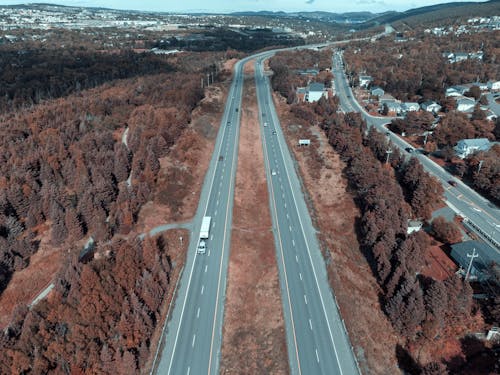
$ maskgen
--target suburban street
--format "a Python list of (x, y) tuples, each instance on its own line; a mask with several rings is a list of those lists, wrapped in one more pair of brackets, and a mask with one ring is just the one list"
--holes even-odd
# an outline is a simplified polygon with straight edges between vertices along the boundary
[(272, 54), (257, 59), (255, 75), (265, 162), (279, 272), (283, 307), (286, 326), (289, 360), (292, 374), (357, 374), (358, 370), (348, 337), (328, 283), (325, 265), (311, 220), (301, 189), (299, 179), (295, 171), (292, 158), (288, 150), (271, 95), (269, 79), (263, 75), (262, 61)]
[[(204, 182), (196, 215), (193, 221), (193, 230), (191, 234), (186, 263), (179, 284), (174, 306), (164, 337), (164, 346), (159, 356), (159, 363), (153, 371), (158, 374), (218, 374), (219, 359), (221, 342), (224, 301), (229, 253), (235, 177), (237, 161), (240, 111), (243, 81), (242, 75), (244, 60), (236, 63), (234, 80), (230, 89), (210, 165)], [(204, 216), (212, 216), (210, 233), (205, 254), (197, 254), (197, 249), (201, 223)]]
[[(458, 214), (466, 218), (473, 230), (498, 251), (500, 251), (500, 211), (498, 207), (463, 183), (426, 156), (415, 150), (410, 153), (405, 149), (414, 149), (411, 145), (397, 135), (391, 132), (384, 126), (394, 118), (372, 116), (365, 111), (355, 99), (344, 72), (341, 53), (337, 52), (333, 56), (332, 65), (334, 76), (335, 87), (342, 109), (347, 112), (351, 111), (360, 112), (369, 126), (375, 126), (380, 132), (385, 133), (395, 147), (399, 148), (403, 155), (418, 157), (425, 170), (437, 178), (442, 184), (445, 191), (444, 195), (447, 205)], [(457, 186), (452, 186), (448, 181), (455, 181)]]

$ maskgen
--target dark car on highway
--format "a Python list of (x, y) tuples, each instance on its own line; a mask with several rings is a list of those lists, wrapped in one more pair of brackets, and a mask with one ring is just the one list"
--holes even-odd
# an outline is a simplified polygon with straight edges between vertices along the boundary
[(404, 149), (406, 150), (405, 151), (409, 152), (407, 153), (411, 153), (415, 150), (413, 148), (409, 147), (408, 147)]
[(452, 180), (448, 180), (447, 182), (452, 186), (457, 186), (457, 182)]

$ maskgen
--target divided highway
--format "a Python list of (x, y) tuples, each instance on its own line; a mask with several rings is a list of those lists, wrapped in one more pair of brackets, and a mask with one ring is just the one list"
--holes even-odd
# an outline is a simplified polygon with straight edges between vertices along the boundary
[(283, 135), (270, 93), (269, 80), (263, 74), (262, 61), (271, 56), (272, 52), (257, 59), (255, 76), (259, 111), (271, 210), (279, 271), (287, 337), (289, 361), (292, 374), (329, 374), (350, 375), (359, 373), (347, 334), (328, 283), (325, 265), (295, 169)]
[[(336, 92), (343, 110), (348, 111), (360, 112), (369, 126), (375, 126), (380, 132), (385, 133), (395, 147), (399, 148), (403, 155), (416, 157), (427, 171), (441, 182), (445, 190), (444, 195), (448, 206), (458, 214), (466, 218), (471, 224), (472, 229), (497, 250), (500, 251), (500, 211), (498, 207), (467, 186), (429, 158), (416, 151), (409, 153), (405, 149), (414, 149), (411, 145), (385, 127), (393, 118), (388, 117), (384, 118), (370, 115), (359, 105), (352, 92), (344, 72), (341, 51), (333, 54), (332, 63)], [(452, 186), (448, 181), (455, 181), (457, 186)]]
[[(167, 325), (164, 345), (157, 367), (151, 371), (161, 375), (218, 374), (219, 359), (221, 343), (223, 313), (230, 242), (235, 178), (236, 171), (239, 133), (240, 111), (243, 84), (242, 71), (245, 59), (235, 65), (235, 75), (229, 93), (209, 168), (205, 178), (196, 215), (193, 222), (193, 230), (191, 234), (186, 263), (180, 281), (171, 317)], [(197, 254), (197, 248), (201, 224), (203, 216), (212, 216), (211, 226), (205, 254)]]

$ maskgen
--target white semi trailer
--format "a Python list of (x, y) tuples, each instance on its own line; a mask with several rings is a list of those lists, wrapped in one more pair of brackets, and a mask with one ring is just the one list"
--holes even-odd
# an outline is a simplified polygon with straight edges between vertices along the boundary
[(200, 231), (200, 238), (198, 246), (198, 253), (203, 254), (206, 252), (206, 242), (205, 240), (209, 238), (209, 234), (211, 221), (211, 217), (210, 216), (207, 216), (203, 217), (202, 223)]

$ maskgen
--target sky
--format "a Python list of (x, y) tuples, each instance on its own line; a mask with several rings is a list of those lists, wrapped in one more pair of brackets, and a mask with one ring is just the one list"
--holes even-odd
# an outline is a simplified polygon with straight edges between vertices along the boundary
[[(378, 13), (390, 10), (402, 11), (413, 8), (442, 3), (453, 2), (444, 0), (409, 0), (354, 0), (348, 1), (336, 0), (181, 0), (67, 0), (36, 0), (31, 2), (56, 4), (72, 6), (104, 7), (118, 9), (131, 9), (147, 11), (182, 12), (218, 12), (223, 13), (237, 11), (256, 11), (260, 10), (279, 11), (326, 11), (339, 13), (355, 11), (370, 11), (374, 13)], [(0, 0), (0, 5), (19, 4), (26, 3), (30, 1), (6, 1)], [(462, 2), (471, 0), (454, 0), (454, 2)], [(472, 0), (476, 2), (480, 2), (485, 0)]]

